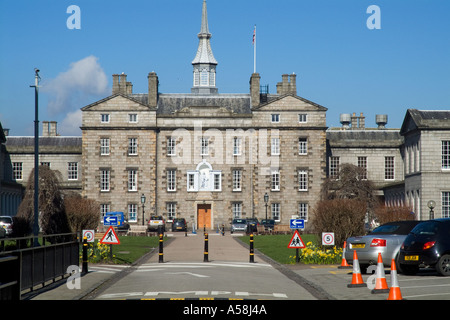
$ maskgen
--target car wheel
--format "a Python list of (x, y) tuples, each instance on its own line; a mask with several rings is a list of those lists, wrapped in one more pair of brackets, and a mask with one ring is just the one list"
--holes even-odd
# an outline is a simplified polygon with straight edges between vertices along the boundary
[(436, 267), (436, 270), (440, 275), (445, 276), (450, 276), (450, 255), (448, 254), (446, 254), (442, 256), (441, 257), (435, 267)]
[(401, 263), (400, 268), (403, 274), (408, 275), (414, 275), (419, 271), (419, 267), (414, 265), (408, 265), (402, 264)]

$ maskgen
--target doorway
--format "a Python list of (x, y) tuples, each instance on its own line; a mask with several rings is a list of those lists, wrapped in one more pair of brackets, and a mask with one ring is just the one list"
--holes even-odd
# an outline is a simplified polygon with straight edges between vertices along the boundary
[(207, 230), (211, 229), (211, 204), (198, 204), (197, 209), (197, 220), (198, 226), (196, 227), (200, 230), (204, 228), (209, 229)]

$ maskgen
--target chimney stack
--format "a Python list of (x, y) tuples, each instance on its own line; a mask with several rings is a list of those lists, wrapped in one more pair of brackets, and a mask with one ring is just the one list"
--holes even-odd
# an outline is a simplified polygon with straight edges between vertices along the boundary
[(55, 121), (43, 121), (43, 131), (42, 136), (45, 137), (53, 137), (58, 136), (57, 131), (57, 122)]
[(149, 107), (155, 108), (157, 107), (158, 97), (158, 88), (159, 82), (157, 74), (154, 72), (150, 72), (148, 75), (148, 103)]
[(258, 106), (260, 103), (260, 75), (257, 73), (253, 73), (250, 79), (250, 86), (251, 102), (251, 106), (254, 107)]
[(129, 95), (132, 94), (132, 88), (133, 86), (131, 82), (127, 82), (127, 75), (123, 73), (121, 75), (115, 74), (113, 74), (113, 83), (112, 94), (116, 94), (120, 93)]
[(293, 73), (291, 75), (287, 74), (283, 74), (282, 77), (282, 82), (277, 83), (277, 93), (278, 95), (291, 94), (297, 95), (296, 80), (296, 75), (297, 74)]

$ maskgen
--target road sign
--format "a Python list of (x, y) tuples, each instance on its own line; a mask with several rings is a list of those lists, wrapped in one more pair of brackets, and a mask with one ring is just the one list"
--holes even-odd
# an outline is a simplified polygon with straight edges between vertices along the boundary
[(83, 237), (82, 235), (83, 241), (85, 237), (87, 238), (87, 242), (94, 242), (95, 238), (95, 231), (93, 230), (83, 230), (82, 233)]
[(290, 219), (290, 229), (304, 229), (304, 219)]
[(304, 248), (306, 247), (303, 241), (300, 236), (299, 232), (296, 230), (294, 234), (289, 243), (288, 248), (292, 248), (299, 249)]
[(322, 235), (322, 245), (333, 245), (335, 244), (335, 240), (334, 233), (332, 232), (323, 232)]
[(107, 226), (117, 226), (119, 225), (119, 221), (118, 216), (104, 216), (104, 225)]
[(112, 244), (117, 245), (115, 244), (120, 244), (120, 241), (112, 225), (109, 228), (100, 241), (100, 243), (105, 244)]

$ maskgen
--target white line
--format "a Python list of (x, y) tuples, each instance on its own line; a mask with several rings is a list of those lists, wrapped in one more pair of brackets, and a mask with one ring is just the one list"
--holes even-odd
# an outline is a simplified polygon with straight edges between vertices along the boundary
[(164, 273), (167, 274), (177, 275), (178, 274), (191, 275), (195, 277), (203, 278), (207, 278), (211, 277), (209, 276), (198, 274), (187, 272), (173, 272), (169, 273)]
[(427, 294), (419, 295), (407, 296), (403, 296), (403, 298), (414, 298), (430, 296), (435, 296), (450, 295), (450, 293), (436, 293), (434, 294)]
[(425, 288), (442, 287), (446, 287), (450, 286), (450, 284), (445, 284), (443, 285), (436, 285), (420, 286), (415, 286), (405, 287), (401, 287), (401, 289), (408, 289)]
[(88, 268), (91, 269), (97, 272), (112, 273), (118, 272), (122, 270), (120, 269), (129, 268), (126, 266), (116, 268), (104, 267), (98, 266), (95, 266)]
[(206, 263), (202, 263), (192, 262), (194, 263), (186, 262), (182, 262), (178, 263), (174, 263), (154, 264), (155, 263), (142, 265), (138, 268), (148, 268), (175, 267), (198, 268), (205, 268), (211, 266), (231, 267), (242, 268), (251, 268), (268, 267), (272, 268), (271, 264), (253, 263), (245, 263), (233, 262), (229, 263), (225, 262), (221, 263), (212, 263), (210, 262)]

